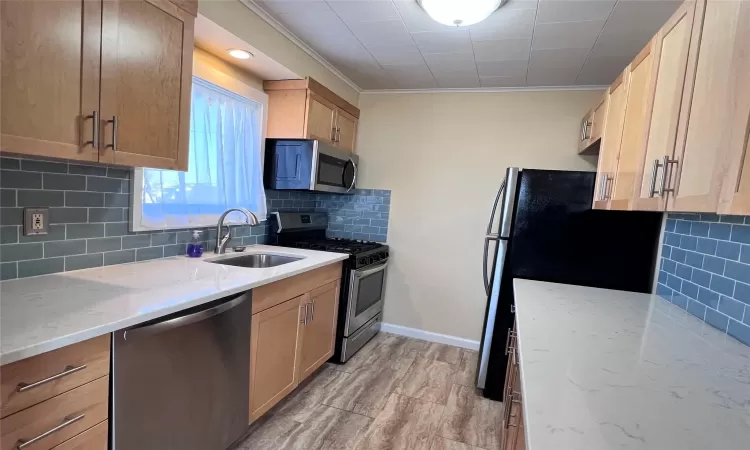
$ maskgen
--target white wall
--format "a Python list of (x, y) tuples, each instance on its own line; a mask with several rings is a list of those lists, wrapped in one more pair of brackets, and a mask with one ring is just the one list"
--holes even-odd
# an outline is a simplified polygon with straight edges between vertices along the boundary
[(601, 92), (568, 92), (555, 92), (396, 94), (364, 94), (359, 97), (361, 113), (357, 149), (361, 158), (360, 187), (392, 189), (392, 199), (388, 237), (392, 254), (387, 283), (384, 322), (474, 340), (480, 339), (486, 301), (481, 274), (483, 239), (491, 206), (507, 166), (557, 169), (594, 170), (595, 158), (584, 159), (576, 154), (580, 120)]
[(318, 62), (244, 5), (237, 0), (199, 0), (199, 13), (257, 49), (264, 53), (292, 71), (302, 76), (310, 76), (355, 106), (358, 104), (359, 93)]

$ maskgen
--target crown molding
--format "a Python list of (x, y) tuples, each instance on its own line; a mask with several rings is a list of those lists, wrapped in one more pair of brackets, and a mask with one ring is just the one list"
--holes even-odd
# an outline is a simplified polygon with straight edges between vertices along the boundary
[(338, 78), (358, 93), (362, 93), (362, 89), (355, 83), (332, 65), (313, 49), (301, 40), (282, 24), (267, 12), (259, 6), (252, 0), (238, 0), (244, 5), (302, 50), (331, 72)]
[(552, 86), (530, 87), (509, 87), (487, 88), (455, 88), (421, 89), (390, 89), (368, 90), (361, 90), (360, 95), (397, 94), (434, 94), (457, 93), (497, 93), (520, 92), (541, 92), (564, 91), (592, 91), (605, 90), (609, 86), (589, 85), (583, 85), (579, 86)]

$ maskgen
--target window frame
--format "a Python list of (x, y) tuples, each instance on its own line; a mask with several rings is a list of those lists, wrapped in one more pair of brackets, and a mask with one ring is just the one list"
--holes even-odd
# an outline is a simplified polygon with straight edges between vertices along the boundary
[[(262, 111), (260, 128), (262, 132), (260, 149), (261, 153), (261, 176), (262, 176), (265, 159), (265, 142), (267, 134), (268, 108), (268, 95), (264, 92), (249, 85), (235, 78), (200, 60), (194, 60), (193, 67), (193, 76), (251, 101), (261, 104)], [(143, 174), (144, 168), (134, 168), (131, 178), (131, 192), (129, 222), (129, 230), (134, 232), (145, 231), (172, 230), (185, 229), (185, 226), (163, 227), (154, 228), (141, 226), (142, 218)], [(216, 225), (212, 224), (202, 224), (190, 225), (190, 227), (202, 228)], [(266, 221), (266, 217), (259, 217), (259, 221)], [(227, 218), (227, 223), (234, 223)], [(191, 90), (192, 88), (192, 76), (191, 78)], [(245, 222), (235, 222), (240, 224)]]

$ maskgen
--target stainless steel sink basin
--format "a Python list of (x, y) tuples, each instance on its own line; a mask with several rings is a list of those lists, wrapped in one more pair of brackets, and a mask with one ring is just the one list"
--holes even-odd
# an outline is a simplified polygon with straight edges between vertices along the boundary
[(248, 268), (268, 268), (286, 264), (304, 259), (301, 257), (295, 257), (273, 254), (246, 254), (248, 255), (234, 256), (226, 258), (212, 260), (208, 261), (213, 263)]

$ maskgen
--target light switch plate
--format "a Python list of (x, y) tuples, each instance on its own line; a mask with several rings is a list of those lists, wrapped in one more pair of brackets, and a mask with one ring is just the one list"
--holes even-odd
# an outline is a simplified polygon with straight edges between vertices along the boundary
[(24, 229), (23, 233), (25, 236), (34, 235), (45, 235), (49, 233), (49, 208), (24, 208)]

